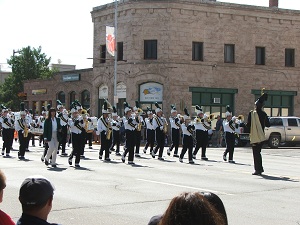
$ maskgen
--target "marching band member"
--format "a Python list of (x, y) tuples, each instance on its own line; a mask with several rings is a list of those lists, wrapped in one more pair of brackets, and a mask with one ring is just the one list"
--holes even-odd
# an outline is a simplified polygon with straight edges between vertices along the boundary
[[(38, 119), (37, 126), (38, 124), (39, 129), (42, 129), (42, 131), (44, 127), (44, 123), (46, 118), (46, 113), (45, 108), (46, 107), (42, 106), (42, 112)], [(43, 143), (43, 147), (44, 145), (44, 140), (43, 135), (44, 134), (40, 135), (39, 142), (39, 146), (41, 146), (42, 141)]]
[(61, 141), (59, 144), (60, 147), (61, 145), (62, 151), (61, 156), (67, 156), (66, 150), (66, 146), (68, 130), (68, 119), (69, 121), (68, 113), (65, 109), (63, 105), (60, 100), (57, 100), (57, 108), (58, 110), (57, 117), (60, 118), (60, 123), (62, 131), (61, 134), (62, 134)]
[(93, 131), (92, 126), (92, 122), (87, 111), (88, 110), (83, 109), (81, 113), (82, 113), (82, 117), (84, 122), (85, 135), (84, 146), (88, 141), (89, 149), (92, 149), (92, 135)]
[(234, 117), (232, 117), (232, 112), (229, 105), (227, 105), (226, 108), (227, 110), (225, 114), (226, 118), (223, 122), (223, 126), (225, 134), (226, 145), (226, 149), (224, 153), (223, 154), (223, 160), (226, 161), (227, 161), (227, 157), (226, 159), (227, 153), (229, 153), (229, 163), (234, 163), (233, 159), (235, 140), (235, 122), (234, 122), (236, 118)]
[(164, 160), (163, 156), (163, 152), (165, 143), (165, 136), (167, 131), (166, 128), (167, 124), (165, 118), (161, 115), (163, 114), (162, 110), (158, 104), (157, 101), (155, 104), (156, 108), (155, 110), (156, 114), (154, 117), (153, 124), (154, 129), (155, 127), (156, 135), (156, 139), (157, 145), (153, 151), (152, 152), (152, 157), (155, 158), (155, 155), (159, 149), (159, 154), (158, 159), (160, 160)]
[(78, 112), (78, 119), (83, 128), (81, 131), (82, 131), (80, 137), (81, 138), (80, 143), (81, 143), (80, 150), (80, 156), (81, 158), (85, 158), (84, 153), (85, 144), (86, 130), (84, 128), (84, 124), (83, 120), (82, 113), (83, 108), (81, 104), (77, 99), (76, 101), (75, 99), (74, 104)]
[(174, 105), (171, 105), (171, 116), (169, 119), (171, 127), (172, 139), (172, 144), (168, 150), (167, 153), (169, 156), (173, 148), (175, 148), (173, 157), (178, 157), (178, 151), (180, 135), (180, 130), (181, 124), (180, 124), (178, 116), (177, 111)]
[(187, 110), (187, 108), (184, 109), (185, 114), (183, 117), (184, 121), (181, 125), (183, 136), (183, 145), (181, 153), (179, 159), (180, 162), (183, 162), (183, 158), (187, 150), (188, 150), (188, 156), (189, 162), (190, 164), (194, 164), (193, 157), (193, 153), (192, 155), (193, 149), (193, 138), (192, 136), (195, 129), (195, 127), (192, 123), (191, 125), (191, 119), (189, 114)]
[(145, 119), (146, 127), (147, 130), (146, 131), (147, 142), (146, 142), (144, 150), (143, 150), (146, 155), (146, 153), (147, 149), (150, 144), (150, 154), (152, 154), (153, 149), (155, 141), (155, 128), (153, 126), (153, 114), (152, 110), (148, 107), (147, 108), (147, 112), (148, 118)]
[(21, 118), (16, 121), (15, 122), (15, 128), (18, 132), (19, 144), (20, 144), (19, 148), (18, 157), (20, 160), (24, 160), (26, 158), (24, 157), (25, 153), (27, 144), (27, 140), (29, 139), (28, 135), (30, 126), (29, 122), (26, 119), (26, 115), (24, 102), (21, 102), (20, 105), (21, 111), (20, 109), (20, 114)]
[(80, 164), (80, 157), (83, 139), (82, 136), (83, 124), (83, 120), (80, 120), (79, 112), (78, 111), (75, 103), (73, 102), (70, 108), (71, 108), (72, 118), (69, 118), (69, 120), (68, 124), (70, 127), (72, 138), (72, 148), (73, 148), (71, 153), (69, 156), (68, 161), (69, 165), (72, 165), (72, 161), (74, 155), (75, 157), (75, 167), (80, 167), (79, 162)]
[(125, 116), (123, 117), (123, 121), (125, 129), (126, 139), (126, 148), (122, 156), (122, 162), (125, 163), (125, 158), (127, 154), (128, 153), (129, 153), (128, 160), (128, 164), (134, 164), (133, 159), (134, 161), (134, 148), (136, 139), (135, 130), (137, 128), (137, 124), (136, 120), (132, 117), (132, 111), (130, 107), (127, 102), (124, 102), (124, 110)]
[[(33, 126), (34, 125), (31, 113), (29, 113), (33, 111), (31, 110), (25, 109), (26, 116), (25, 117), (28, 122), (31, 125), (29, 126)], [(27, 141), (26, 144), (26, 151), (29, 151), (29, 144), (30, 140), (32, 140), (32, 138), (33, 134), (29, 132), (28, 134), (28, 138), (25, 140)], [(32, 145), (34, 147), (35, 147), (34, 145), (34, 141), (32, 141)]]
[(43, 133), (44, 141), (48, 143), (49, 148), (45, 157), (44, 162), (45, 160), (45, 165), (48, 166), (50, 157), (51, 157), (51, 166), (53, 167), (57, 167), (56, 161), (59, 142), (60, 136), (59, 138), (59, 133), (61, 133), (61, 127), (60, 118), (56, 117), (56, 112), (55, 108), (51, 108), (48, 113), (47, 119), (45, 120), (44, 125)]
[(116, 155), (121, 156), (120, 151), (120, 131), (121, 123), (117, 114), (117, 111), (115, 106), (113, 106), (113, 110), (111, 124), (113, 133), (112, 135), (113, 139), (112, 143), (110, 147), (110, 150), (114, 150), (113, 149), (116, 144)]
[(110, 161), (110, 155), (109, 157), (110, 152), (109, 151), (111, 144), (111, 135), (112, 131), (111, 122), (109, 118), (110, 111), (109, 113), (109, 111), (108, 102), (105, 100), (102, 111), (102, 116), (98, 119), (97, 128), (98, 132), (100, 132), (101, 144), (101, 146), (99, 154), (99, 159), (102, 159), (103, 153), (104, 150), (105, 152), (104, 160), (106, 161)]
[(14, 127), (14, 120), (10, 118), (10, 117), (8, 114), (8, 110), (5, 106), (1, 104), (2, 111), (2, 115), (0, 118), (0, 122), (2, 125), (2, 134), (3, 144), (2, 151), (2, 155), (4, 155), (6, 149), (6, 157), (9, 157), (10, 155), (11, 145), (13, 141), (13, 136), (11, 130), (12, 127)]
[(141, 136), (142, 138), (141, 132), (142, 126), (144, 126), (145, 125), (143, 117), (140, 115), (144, 112), (143, 111), (140, 107), (139, 109), (139, 103), (138, 101), (134, 102), (136, 103), (135, 107), (133, 109), (135, 113), (136, 114), (132, 116), (135, 117), (136, 121), (138, 124), (136, 131), (135, 129), (136, 135), (135, 148), (135, 157), (140, 157), (139, 151), (140, 149)]
[(208, 158), (206, 156), (206, 149), (208, 142), (208, 130), (212, 129), (211, 128), (209, 122), (207, 121), (208, 119), (207, 115), (203, 113), (202, 108), (200, 108), (197, 104), (195, 109), (197, 116), (194, 120), (195, 127), (196, 133), (196, 145), (195, 149), (193, 153), (193, 158), (196, 159), (196, 155), (201, 146), (202, 150), (201, 155), (201, 159), (203, 160), (208, 160)]
[(8, 109), (8, 115), (11, 119), (12, 125), (10, 128), (10, 136), (11, 134), (10, 141), (10, 149), (13, 150), (13, 143), (15, 130), (15, 126), (14, 124), (15, 120), (14, 111), (13, 113), (9, 107)]

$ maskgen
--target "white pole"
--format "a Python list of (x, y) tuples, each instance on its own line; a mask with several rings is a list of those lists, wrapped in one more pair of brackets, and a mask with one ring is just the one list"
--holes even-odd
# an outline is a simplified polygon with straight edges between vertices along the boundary
[(117, 0), (115, 0), (115, 48), (114, 65), (114, 105), (116, 106), (118, 101), (117, 92), (117, 28), (118, 30), (117, 25), (117, 4), (118, 6)]

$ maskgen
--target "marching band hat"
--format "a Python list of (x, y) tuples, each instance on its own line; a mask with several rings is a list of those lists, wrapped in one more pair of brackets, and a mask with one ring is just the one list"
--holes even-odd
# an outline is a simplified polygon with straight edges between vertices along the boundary
[(42, 107), (42, 113), (41, 111), (42, 114), (46, 113), (46, 110), (44, 104)]
[(172, 103), (171, 108), (171, 113), (176, 112), (177, 112), (176, 108)]
[(156, 101), (155, 105), (156, 107), (155, 112), (157, 113), (162, 111), (162, 110)]
[(1, 105), (2, 113), (6, 111), (8, 111), (8, 110), (2, 103)]
[(229, 105), (228, 106), (227, 104), (226, 109), (227, 110), (225, 114), (226, 117), (232, 115), (232, 113), (231, 109)]
[(74, 102), (72, 102), (70, 107), (70, 111), (71, 113), (78, 112), (76, 105), (76, 103)]
[(183, 116), (184, 118), (184, 120), (191, 119), (187, 109), (185, 106), (184, 111), (185, 115)]
[(152, 110), (148, 107), (147, 108), (147, 112), (148, 116), (149, 114), (153, 114)]
[(26, 115), (25, 108), (25, 106), (24, 102), (21, 102), (20, 105), (20, 115)]
[(203, 111), (201, 107), (197, 105), (195, 107), (195, 111), (197, 115), (201, 113), (203, 113)]
[(63, 108), (63, 105), (60, 100), (55, 101), (57, 102), (57, 107), (58, 111), (62, 106)]
[(75, 100), (75, 105), (77, 109), (78, 110), (83, 109), (81, 103), (77, 100)]
[(139, 108), (139, 102), (137, 101), (135, 101), (135, 106), (133, 107), (133, 111), (137, 111)]
[(124, 110), (125, 114), (129, 111), (131, 111), (131, 108), (127, 102), (124, 102)]
[(113, 106), (113, 111), (112, 116), (119, 116), (117, 114), (117, 110), (115, 106)]

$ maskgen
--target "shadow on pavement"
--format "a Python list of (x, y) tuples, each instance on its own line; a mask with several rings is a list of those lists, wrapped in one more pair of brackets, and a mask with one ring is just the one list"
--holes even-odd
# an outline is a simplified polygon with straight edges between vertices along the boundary
[(94, 171), (90, 169), (85, 167), (72, 167), (76, 170), (81, 170), (92, 171)]
[(54, 167), (51, 167), (47, 168), (48, 170), (49, 171), (61, 172), (67, 169), (67, 168)]
[(299, 182), (299, 181), (292, 179), (288, 177), (279, 177), (263, 174), (260, 176), (265, 179), (272, 180), (279, 180), (286, 181), (295, 182)]

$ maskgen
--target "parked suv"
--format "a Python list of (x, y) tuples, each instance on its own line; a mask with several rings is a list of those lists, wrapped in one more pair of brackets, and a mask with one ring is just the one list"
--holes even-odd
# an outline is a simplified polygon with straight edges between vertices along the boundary
[[(270, 117), (270, 124), (271, 126), (269, 128), (265, 127), (265, 132), (266, 142), (270, 148), (277, 148), (282, 144), (287, 144), (291, 146), (295, 146), (295, 145), (300, 143), (300, 118), (298, 117)], [(248, 141), (250, 140), (249, 135), (249, 133), (242, 133), (244, 134), (240, 134), (240, 139), (243, 141)]]

